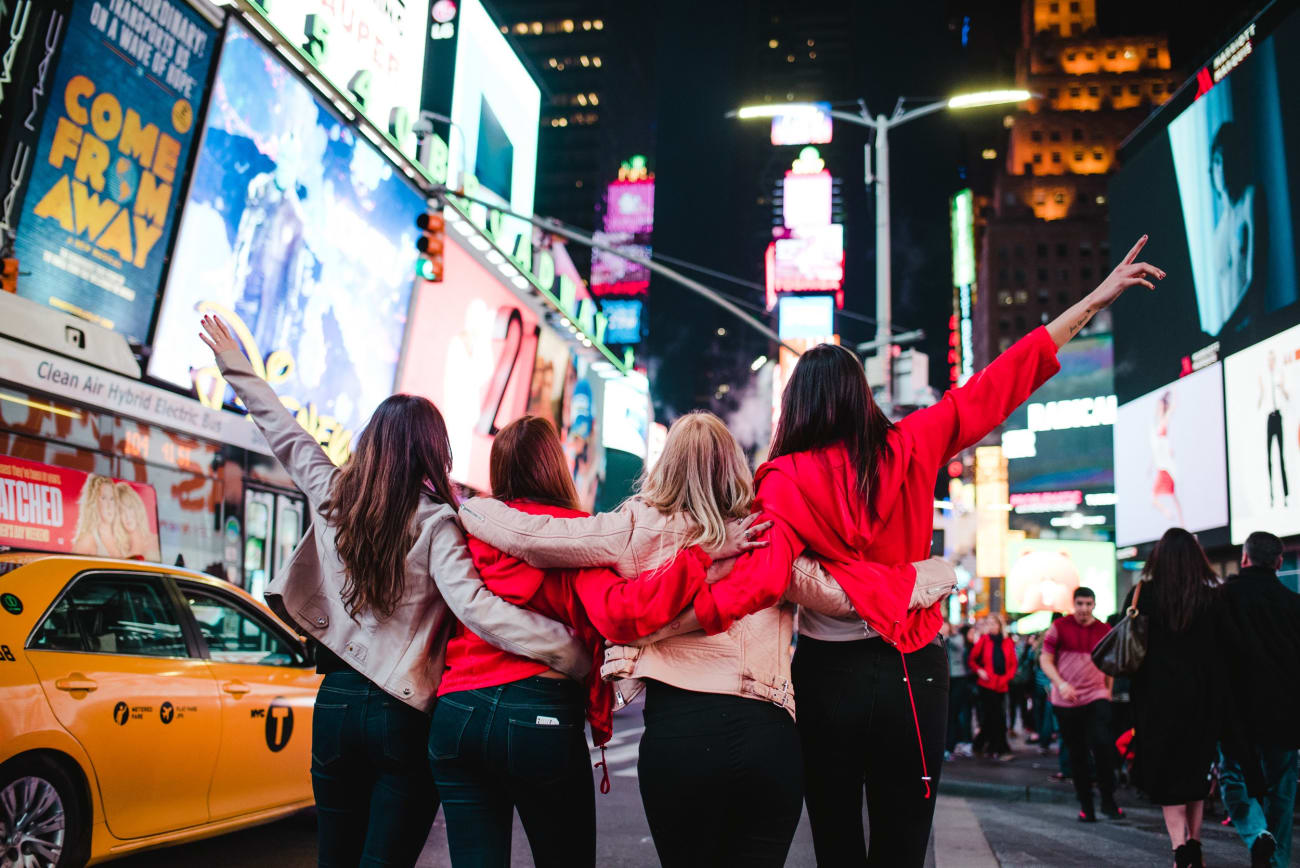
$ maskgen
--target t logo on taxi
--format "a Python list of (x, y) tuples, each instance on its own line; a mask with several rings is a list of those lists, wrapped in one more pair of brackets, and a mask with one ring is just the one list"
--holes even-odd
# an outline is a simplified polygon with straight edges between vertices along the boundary
[(273, 752), (278, 752), (284, 749), (289, 742), (293, 728), (293, 710), (284, 697), (276, 697), (271, 703), (266, 713), (265, 728), (265, 738), (268, 748)]

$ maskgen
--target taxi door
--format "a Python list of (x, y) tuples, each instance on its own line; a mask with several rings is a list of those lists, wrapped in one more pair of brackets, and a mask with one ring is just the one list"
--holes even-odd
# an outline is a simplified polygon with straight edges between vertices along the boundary
[(312, 799), (310, 764), (313, 704), (321, 678), (308, 661), (300, 645), (264, 613), (239, 596), (212, 585), (180, 580), (178, 584), (205, 644), (209, 668), (220, 692), (223, 726), (209, 800), (210, 817), (215, 820)]
[(164, 576), (109, 569), (84, 573), (72, 582), (34, 631), (26, 650), (57, 720), (84, 746), (94, 768), (110, 833), (120, 839), (139, 838), (201, 824), (208, 820), (207, 794), (222, 726), (217, 688), (207, 667), (184, 635), (178, 603)]

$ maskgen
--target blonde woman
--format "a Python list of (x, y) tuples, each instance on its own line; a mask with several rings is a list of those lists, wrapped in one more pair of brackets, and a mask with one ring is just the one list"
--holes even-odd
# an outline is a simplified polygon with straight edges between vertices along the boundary
[[(627, 679), (616, 688), (623, 703), (645, 688), (645, 729), (640, 746), (638, 776), (646, 814), (661, 864), (668, 866), (709, 864), (783, 865), (800, 816), (803, 793), (803, 771), (790, 674), (790, 652), (796, 604), (843, 616), (854, 611), (846, 595), (814, 562), (802, 557), (796, 564), (789, 594), (776, 605), (742, 618), (714, 637), (688, 631), (695, 623), (690, 610), (657, 641), (642, 647), (615, 647), (608, 651), (602, 674), (607, 678)], [(474, 499), (461, 506), (461, 519), (470, 535), (537, 567), (611, 567), (631, 578), (668, 561), (682, 548), (696, 544), (711, 553), (723, 550), (729, 535), (742, 534), (753, 503), (753, 481), (739, 445), (718, 417), (697, 411), (681, 418), (671, 427), (660, 460), (642, 481), (639, 493), (614, 512), (581, 519), (526, 514), (491, 499)]]
[(125, 482), (117, 482), (114, 486), (118, 509), (118, 521), (127, 541), (124, 551), (127, 557), (140, 556), (149, 561), (158, 561), (161, 556), (156, 536), (152, 533), (146, 505), (139, 494), (131, 485)]
[(127, 556), (129, 541), (119, 519), (119, 506), (112, 479), (96, 474), (91, 474), (87, 478), (78, 501), (78, 520), (72, 545), (72, 553), (120, 558)]

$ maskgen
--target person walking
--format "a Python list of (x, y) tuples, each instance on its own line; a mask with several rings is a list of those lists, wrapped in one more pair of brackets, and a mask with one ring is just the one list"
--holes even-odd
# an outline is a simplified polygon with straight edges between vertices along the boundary
[[(639, 749), (638, 782), (659, 861), (666, 866), (783, 865), (802, 811), (804, 779), (789, 655), (797, 605), (805, 628), (816, 611), (842, 616), (853, 611), (852, 601), (814, 560), (803, 558), (793, 566), (794, 578), (783, 599), (740, 620), (728, 631), (705, 637), (692, 610), (641, 644), (608, 648), (601, 674), (616, 680), (615, 698), (623, 705), (645, 689), (645, 729)], [(713, 552), (726, 543), (729, 527), (751, 516), (754, 487), (742, 450), (723, 422), (711, 413), (693, 412), (678, 419), (670, 429), (660, 459), (642, 480), (639, 493), (614, 512), (587, 517), (525, 514), (497, 500), (476, 498), (464, 503), (460, 514), (471, 536), (537, 567), (611, 567), (628, 577), (654, 568), (692, 544)], [(920, 565), (938, 594), (956, 582), (952, 569), (938, 562)], [(917, 568), (907, 564), (881, 573), (904, 572), (910, 581)]]
[(1016, 724), (1018, 717), (1027, 740), (1033, 735), (1033, 727), (1030, 705), (1035, 666), (1036, 651), (1033, 646), (1032, 637), (1018, 635), (1014, 637), (1016, 645), (1017, 661), (1016, 671), (1009, 686), (1007, 723), (1008, 737), (1017, 737)]
[[(1124, 606), (1127, 611), (1137, 599), (1137, 610), (1148, 618), (1147, 650), (1133, 678), (1131, 688), (1138, 743), (1134, 768), (1135, 783), (1152, 801), (1161, 806), (1177, 866), (1203, 866), (1200, 838), (1204, 801), (1211, 789), (1211, 766), (1218, 755), (1217, 744), (1222, 741), (1237, 748), (1239, 733), (1233, 723), (1230, 690), (1217, 617), (1218, 579), (1196, 538), (1183, 528), (1171, 528), (1160, 538), (1144, 568), (1141, 583), (1128, 593)], [(1075, 762), (1076, 775), (1080, 774), (1084, 764)]]
[[(1220, 780), (1224, 800), (1239, 835), (1250, 851), (1252, 868), (1285, 868), (1290, 862), (1300, 743), (1300, 616), (1300, 596), (1284, 586), (1278, 578), (1283, 549), (1280, 538), (1264, 531), (1249, 534), (1243, 548), (1240, 572), (1227, 581), (1221, 593), (1221, 607), (1228, 624), (1224, 637), (1234, 705), (1242, 710), (1243, 728), (1256, 757), (1222, 757)], [(1251, 793), (1244, 765), (1251, 765), (1262, 776), (1266, 791), (1256, 796)]]
[(949, 670), (949, 716), (947, 732), (945, 759), (955, 756), (972, 756), (972, 696), (975, 689), (968, 661), (969, 646), (967, 639), (970, 629), (969, 625), (961, 625), (955, 628), (947, 622), (944, 628)]
[(1014, 758), (1007, 737), (1007, 695), (1018, 666), (1014, 640), (1004, 633), (1004, 626), (1000, 616), (993, 615), (986, 619), (987, 631), (976, 643), (970, 654), (970, 666), (977, 679), (979, 718), (980, 728), (974, 743), (974, 751), (1007, 762)]
[(306, 498), (314, 521), (285, 568), (268, 586), (266, 597), (274, 610), (316, 644), (317, 670), (325, 674), (313, 710), (311, 771), (318, 818), (318, 863), (322, 868), (414, 865), (425, 843), (440, 801), (425, 757), (431, 711), (443, 669), (447, 638), (456, 617), (493, 643), (578, 679), (590, 672), (590, 654), (564, 625), (483, 593), (455, 512), (455, 499), (448, 474), (453, 460), (443, 416), (429, 400), (407, 395), (390, 396), (376, 408), (346, 464), (338, 469), (254, 369), (225, 324), (213, 316), (204, 316), (200, 338), (212, 350), (223, 377), (244, 404), (277, 459)]
[(1079, 819), (1084, 822), (1096, 822), (1091, 772), (1095, 769), (1102, 813), (1113, 819), (1123, 818), (1124, 812), (1115, 801), (1115, 777), (1116, 757), (1111, 734), (1111, 681), (1093, 663), (1090, 652), (1111, 628), (1094, 616), (1096, 594), (1088, 587), (1079, 587), (1073, 593), (1073, 613), (1053, 622), (1044, 639), (1039, 665), (1051, 683), (1051, 701), (1062, 739), (1062, 756), (1068, 751), (1070, 772), (1080, 806)]
[[(1059, 368), (1055, 352), (1129, 288), (1140, 285), (1153, 289), (1166, 272), (1136, 260), (1147, 239), (1144, 235), (1100, 285), (1057, 319), (1025, 336), (963, 386), (950, 391), (937, 403), (892, 422), (875, 403), (860, 360), (851, 351), (831, 343), (812, 347), (801, 356), (784, 391), (769, 461), (755, 473), (759, 506), (774, 522), (770, 547), (742, 555), (731, 575), (697, 593), (693, 608), (709, 635), (726, 630), (735, 619), (774, 604), (786, 590), (795, 558), (806, 552), (814, 557), (852, 598), (856, 617), (841, 619), (835, 628), (802, 633), (794, 663), (794, 682), (801, 699), (799, 729), (804, 749), (808, 809), (819, 862), (918, 867), (924, 863), (934, 810), (933, 792), (942, 770), (949, 669), (938, 634), (942, 618), (939, 602), (913, 610), (915, 583), (904, 574), (885, 582), (863, 565), (915, 562), (929, 554), (933, 525), (933, 488), (939, 469), (962, 450), (980, 441)], [(868, 853), (862, 821), (863, 794), (873, 832)], [(916, 754), (899, 748), (915, 738)]]

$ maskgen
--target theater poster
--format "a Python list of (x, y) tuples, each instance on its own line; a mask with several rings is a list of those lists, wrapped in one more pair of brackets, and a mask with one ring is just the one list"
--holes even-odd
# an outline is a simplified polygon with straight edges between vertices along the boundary
[(112, 478), (107, 476), (0, 455), (0, 545), (26, 549), (158, 561), (160, 557), (156, 492), (151, 486)]
[(15, 246), (23, 274), (19, 282), (19, 294), (109, 327), (138, 342), (147, 340), (186, 164), (197, 127), (197, 115), (216, 43), (216, 30), (181, 0), (75, 0), (56, 72), (52, 78)]

